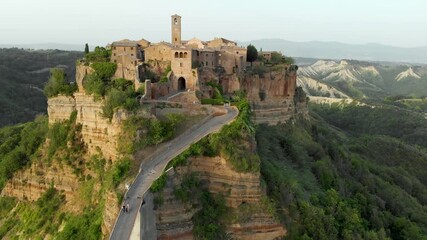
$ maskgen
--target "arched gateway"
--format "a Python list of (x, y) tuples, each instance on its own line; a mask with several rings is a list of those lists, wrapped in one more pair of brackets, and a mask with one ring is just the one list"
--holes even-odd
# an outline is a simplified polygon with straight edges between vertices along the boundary
[(178, 80), (178, 91), (185, 91), (186, 89), (186, 80), (182, 77), (181, 76)]

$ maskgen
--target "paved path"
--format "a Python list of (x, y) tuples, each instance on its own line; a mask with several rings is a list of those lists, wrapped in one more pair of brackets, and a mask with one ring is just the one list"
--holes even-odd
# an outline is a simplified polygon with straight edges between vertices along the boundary
[(191, 144), (196, 142), (211, 133), (218, 131), (226, 124), (234, 120), (238, 116), (238, 111), (233, 108), (229, 108), (227, 114), (220, 116), (214, 117), (201, 125), (199, 127), (186, 132), (174, 139), (163, 147), (157, 150), (148, 161), (144, 161), (141, 165), (142, 169), (135, 179), (134, 182), (128, 191), (125, 197), (125, 201), (130, 207), (129, 212), (120, 212), (110, 236), (110, 240), (125, 240), (130, 239), (131, 233), (143, 200), (145, 194), (152, 184), (163, 172), (168, 162), (188, 148)]

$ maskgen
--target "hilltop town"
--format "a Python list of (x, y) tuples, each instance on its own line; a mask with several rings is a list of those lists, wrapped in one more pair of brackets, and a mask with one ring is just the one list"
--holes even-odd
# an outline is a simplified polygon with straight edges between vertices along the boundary
[[(111, 62), (118, 65), (113, 78), (123, 78), (133, 81), (136, 90), (144, 84), (145, 94), (141, 100), (166, 100), (179, 102), (200, 103), (200, 99), (211, 99), (215, 97), (215, 86), (221, 86), (222, 94), (227, 95), (242, 91), (247, 93), (255, 113), (255, 120), (259, 123), (266, 122), (276, 123), (286, 121), (295, 109), (293, 99), (296, 87), (296, 66), (287, 65), (282, 68), (278, 67), (269, 71), (253, 72), (247, 71), (247, 48), (240, 46), (235, 42), (222, 38), (216, 38), (207, 42), (196, 38), (188, 40), (182, 40), (182, 18), (178, 15), (171, 15), (171, 42), (152, 43), (144, 39), (136, 41), (126, 40), (116, 41), (106, 47), (111, 50)], [(261, 52), (257, 53), (264, 62), (258, 61), (258, 65), (271, 60), (273, 52)], [(262, 81), (267, 78), (274, 81)], [(268, 76), (264, 76), (265, 72), (269, 72)], [(205, 103), (212, 103), (212, 101), (205, 101)]]

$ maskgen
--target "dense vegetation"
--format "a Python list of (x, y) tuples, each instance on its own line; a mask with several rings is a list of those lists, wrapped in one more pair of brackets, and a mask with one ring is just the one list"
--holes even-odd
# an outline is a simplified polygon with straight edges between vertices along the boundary
[(396, 114), (393, 109), (371, 108), (356, 106), (340, 107), (312, 106), (312, 121), (299, 119), (295, 122), (273, 127), (261, 125), (257, 130), (258, 152), (261, 158), (261, 173), (267, 184), (268, 194), (276, 201), (278, 213), (290, 232), (286, 239), (426, 239), (427, 233), (427, 150), (409, 144), (413, 142), (425, 145), (426, 141), (422, 141), (423, 137), (414, 133), (414, 128), (425, 126), (426, 120), (410, 114)]
[[(81, 125), (76, 123), (76, 112), (73, 112), (68, 120), (52, 124), (48, 127), (46, 117), (37, 118), (36, 121), (10, 127), (5, 127), (0, 130), (0, 148), (3, 155), (0, 155), (0, 171), (2, 188), (7, 179), (11, 177), (17, 170), (34, 163), (40, 166), (71, 167), (75, 176), (79, 181), (79, 187), (76, 192), (80, 212), (72, 213), (65, 208), (65, 196), (53, 187), (55, 183), (51, 182), (51, 186), (35, 203), (23, 201), (17, 201), (13, 198), (5, 197), (0, 197), (0, 237), (10, 238), (19, 234), (21, 238), (30, 239), (42, 239), (46, 236), (50, 236), (54, 239), (100, 239), (104, 207), (105, 191), (114, 191), (119, 183), (123, 180), (130, 167), (130, 160), (126, 157), (113, 164), (99, 155), (95, 155), (90, 158), (85, 157), (86, 149), (81, 136)], [(41, 169), (37, 175), (44, 175)], [(13, 214), (9, 213), (13, 207)], [(45, 147), (40, 148), (44, 142)]]
[(35, 155), (40, 145), (44, 142), (47, 131), (47, 117), (39, 117), (33, 122), (0, 128), (0, 190), (3, 188), (6, 181), (13, 176), (14, 172), (26, 166)]
[(120, 107), (130, 111), (136, 110), (139, 106), (137, 96), (141, 94), (135, 91), (134, 86), (132, 82), (122, 78), (114, 79), (112, 78), (115, 73), (118, 65), (109, 61), (112, 52), (100, 47), (96, 47), (94, 51), (86, 54), (85, 59), (81, 64), (89, 64), (94, 71), (93, 73), (86, 76), (83, 83), (86, 93), (91, 94), (97, 99), (101, 98), (105, 98), (105, 102), (103, 108), (103, 115), (111, 120), (116, 109)]
[(251, 112), (249, 104), (246, 99), (242, 99), (236, 104), (239, 110), (239, 115), (233, 122), (223, 127), (220, 132), (212, 134), (198, 142), (194, 144), (188, 149), (171, 161), (170, 166), (175, 166), (185, 164), (186, 160), (189, 156), (201, 156), (201, 155), (210, 157), (217, 156), (222, 156), (232, 165), (235, 171), (242, 172), (257, 172), (260, 168), (260, 160), (253, 146), (251, 146), (255, 140), (255, 128), (251, 120)]
[(45, 94), (48, 98), (53, 97), (55, 97), (61, 94), (63, 95), (70, 96), (77, 90), (77, 85), (74, 83), (70, 83), (66, 81), (66, 75), (64, 71), (64, 70), (57, 68), (53, 68), (49, 71), (51, 75), (47, 83), (44, 88), (44, 92)]
[(153, 118), (146, 118), (141, 116), (135, 115), (130, 117), (124, 121), (122, 134), (120, 137), (121, 140), (118, 147), (120, 152), (125, 153), (134, 153), (138, 150), (142, 149), (148, 146), (155, 145), (170, 139), (175, 135), (177, 126), (184, 120), (183, 116), (179, 114), (168, 114), (165, 120), (160, 120)]
[(320, 105), (312, 104), (311, 109), (317, 113), (328, 122), (337, 127), (355, 134), (363, 134), (386, 135), (401, 139), (409, 143), (417, 144), (427, 148), (427, 122), (424, 115), (405, 110), (401, 108), (389, 107), (383, 105), (379, 105), (374, 108), (370, 106), (358, 106), (354, 104), (343, 107), (342, 105), (334, 104), (332, 106), (324, 105)]

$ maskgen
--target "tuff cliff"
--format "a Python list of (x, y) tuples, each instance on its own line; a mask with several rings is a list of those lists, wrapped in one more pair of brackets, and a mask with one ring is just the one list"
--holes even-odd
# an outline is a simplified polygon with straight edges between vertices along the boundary
[[(253, 240), (270, 239), (276, 239), (285, 235), (286, 231), (280, 223), (268, 209), (268, 203), (265, 197), (265, 193), (260, 184), (260, 173), (240, 173), (234, 170), (232, 166), (222, 157), (190, 157), (188, 165), (176, 168), (174, 172), (168, 174), (168, 183), (166, 188), (155, 196), (161, 195), (163, 203), (159, 205), (156, 211), (156, 220), (158, 235), (158, 239), (194, 239), (192, 218), (196, 212), (201, 209), (199, 200), (184, 202), (178, 198), (177, 190), (187, 176), (192, 176), (197, 179), (200, 183), (199, 189), (206, 188), (211, 194), (223, 196), (228, 213), (221, 220), (226, 226), (226, 231), (229, 236), (234, 239), (249, 239)], [(190, 193), (196, 195), (196, 192)]]
[(68, 119), (73, 111), (77, 111), (77, 117), (76, 122), (82, 125), (82, 136), (83, 140), (87, 145), (88, 155), (97, 154), (100, 150), (105, 158), (114, 161), (118, 158), (117, 145), (117, 137), (119, 136), (121, 129), (121, 123), (127, 116), (126, 112), (122, 111), (119, 111), (115, 113), (111, 121), (102, 115), (102, 108), (104, 104), (102, 100), (95, 100), (93, 96), (88, 95), (84, 93), (79, 92), (70, 97), (64, 96), (60, 96), (48, 99), (48, 107), (49, 123), (52, 123)]
[(294, 98), (295, 94), (297, 73), (298, 66), (285, 66), (280, 69), (270, 69), (268, 72), (260, 74), (246, 74), (242, 76), (241, 85), (241, 89), (247, 93), (247, 97), (250, 102), (253, 113), (253, 121), (258, 124), (261, 123), (265, 123), (272, 125), (285, 122), (290, 118), (295, 115), (296, 111)]

